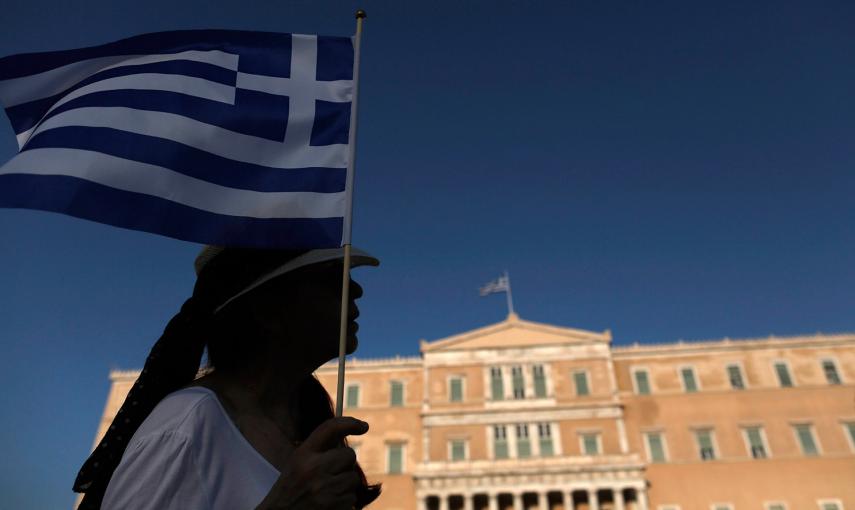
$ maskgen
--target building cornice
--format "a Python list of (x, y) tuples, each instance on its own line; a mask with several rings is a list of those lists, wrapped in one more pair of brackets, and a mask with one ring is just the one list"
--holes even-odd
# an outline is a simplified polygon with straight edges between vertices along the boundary
[(805, 348), (830, 347), (855, 344), (855, 333), (824, 334), (818, 333), (814, 335), (777, 336), (760, 338), (705, 340), (680, 341), (668, 343), (648, 344), (637, 343), (626, 346), (612, 346), (612, 354), (615, 359), (627, 359), (652, 355), (669, 355), (678, 356), (688, 354), (707, 354), (712, 352), (753, 350), (775, 348)]

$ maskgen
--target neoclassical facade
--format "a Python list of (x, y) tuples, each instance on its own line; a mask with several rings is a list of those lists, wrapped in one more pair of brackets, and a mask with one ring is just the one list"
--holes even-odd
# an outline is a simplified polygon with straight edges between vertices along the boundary
[[(855, 510), (855, 334), (612, 346), (611, 332), (594, 332), (530, 322), (511, 314), (505, 321), (440, 340), (420, 343), (421, 356), (355, 360), (348, 363), (345, 413), (371, 422), (371, 431), (351, 444), (371, 481), (383, 482), (383, 493), (373, 508), (390, 510)], [(136, 371), (111, 372), (112, 387), (97, 437), (106, 429), (137, 375)], [(333, 362), (319, 369), (316, 375), (335, 398), (336, 367)]]

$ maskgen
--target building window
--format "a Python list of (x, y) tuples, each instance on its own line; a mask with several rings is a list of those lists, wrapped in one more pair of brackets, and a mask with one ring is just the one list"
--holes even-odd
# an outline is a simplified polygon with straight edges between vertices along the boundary
[(546, 379), (543, 365), (535, 365), (533, 367), (534, 389), (536, 398), (545, 398), (547, 395)]
[(492, 400), (503, 400), (504, 396), (504, 387), (502, 371), (501, 367), (491, 367), (490, 371), (491, 375), (491, 382)]
[(404, 386), (402, 382), (398, 381), (390, 381), (390, 405), (393, 407), (402, 407), (404, 404)]
[(819, 453), (818, 447), (815, 439), (812, 426), (809, 424), (799, 424), (794, 426), (795, 432), (803, 454), (807, 456), (817, 456)]
[(450, 441), (450, 457), (451, 461), (462, 461), (466, 459), (466, 441), (463, 439), (455, 439)]
[(833, 360), (827, 359), (822, 361), (822, 366), (827, 382), (832, 385), (840, 385), (842, 381), (837, 370), (836, 365)]
[(658, 432), (650, 432), (645, 434), (646, 441), (648, 452), (648, 458), (650, 462), (660, 463), (666, 461), (664, 442), (662, 433)]
[(531, 456), (531, 447), (529, 439), (528, 428), (528, 424), (517, 424), (516, 427), (517, 451), (517, 458), (527, 458)]
[(651, 393), (648, 372), (644, 370), (639, 369), (634, 371), (634, 375), (635, 387), (636, 393), (640, 395), (647, 395)]
[(695, 372), (693, 367), (685, 367), (681, 369), (681, 376), (685, 392), (697, 392), (698, 390), (697, 382)]
[(583, 433), (579, 435), (583, 454), (586, 455), (600, 455), (600, 433)]
[(573, 377), (577, 396), (586, 396), (590, 394), (590, 390), (588, 382), (588, 375), (586, 371), (578, 371), (573, 373)]
[(401, 443), (389, 443), (387, 446), (387, 473), (392, 474), (399, 474), (403, 473), (403, 453), (404, 445)]
[(740, 366), (735, 364), (727, 366), (727, 372), (731, 387), (731, 388), (740, 390), (745, 388), (744, 380)]
[(359, 405), (359, 386), (355, 384), (347, 385), (346, 398), (346, 403), (347, 407), (352, 408), (357, 408)]
[(760, 427), (745, 427), (744, 432), (746, 441), (750, 455), (755, 459), (760, 459), (767, 458), (768, 455), (764, 440), (762, 428)]
[(777, 362), (774, 366), (779, 382), (780, 387), (793, 387), (793, 382), (790, 374), (788, 365), (783, 362)]
[(505, 425), (494, 426), (494, 455), (496, 459), (505, 459), (509, 457), (508, 451), (507, 432)]
[(787, 510), (787, 507), (785, 503), (781, 502), (771, 502), (765, 504), (765, 510)]
[(843, 423), (844, 432), (848, 439), (851, 447), (854, 452), (855, 450), (855, 422), (850, 422), (846, 423)]
[(452, 402), (461, 402), (463, 399), (463, 379), (460, 377), (454, 377), (449, 380), (449, 400)]
[(714, 445), (712, 429), (700, 429), (695, 431), (695, 435), (700, 459), (705, 461), (709, 460), (713, 460), (716, 458)]
[(715, 503), (710, 506), (710, 510), (733, 510), (733, 505), (729, 503)]
[(551, 428), (549, 423), (540, 423), (538, 426), (539, 444), (541, 456), (551, 456), (554, 454), (553, 445), (551, 434)]
[(511, 371), (512, 373), (512, 383), (513, 399), (521, 399), (525, 398), (524, 381), (523, 372), (521, 366), (514, 366)]
[(840, 500), (819, 500), (818, 503), (820, 510), (843, 510), (842, 503)]

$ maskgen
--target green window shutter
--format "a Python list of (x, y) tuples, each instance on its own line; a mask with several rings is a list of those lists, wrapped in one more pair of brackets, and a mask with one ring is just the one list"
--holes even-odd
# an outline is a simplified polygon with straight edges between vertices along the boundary
[(393, 407), (402, 407), (404, 399), (403, 394), (404, 390), (403, 383), (398, 381), (392, 381), (390, 384), (390, 405)]
[(767, 510), (786, 510), (784, 505), (778, 504), (771, 504), (773, 505), (769, 505)]
[(635, 377), (637, 392), (642, 395), (647, 395), (651, 393), (650, 388), (649, 380), (647, 371), (641, 370), (635, 371)]
[(855, 422), (850, 422), (852, 423), (847, 423), (846, 422), (845, 427), (848, 433), (850, 441), (851, 441), (853, 448), (855, 448)]
[(702, 430), (696, 432), (696, 436), (699, 448), (699, 455), (702, 460), (715, 460), (715, 453), (710, 430)]
[(516, 426), (517, 448), (517, 458), (527, 458), (531, 456), (531, 446), (529, 440), (528, 427), (524, 424), (520, 424)]
[(347, 407), (352, 408), (358, 407), (359, 401), (359, 386), (355, 385), (351, 385), (347, 387), (346, 398), (346, 403)]
[(541, 456), (551, 456), (554, 454), (553, 445), (551, 434), (551, 427), (549, 423), (540, 423), (538, 426), (539, 443), (540, 453)]
[(840, 510), (840, 506), (835, 503), (823, 503), (822, 510)]
[(583, 434), (583, 447), (585, 455), (598, 455), (599, 451), (597, 434)]
[(684, 383), (684, 387), (686, 392), (696, 392), (698, 388), (697, 389), (697, 384), (694, 370), (690, 368), (681, 368), (682, 378)]
[(541, 456), (550, 456), (554, 455), (552, 437), (548, 437), (546, 438), (540, 438), (540, 450)]
[(646, 435), (652, 463), (653, 462), (665, 462), (664, 447), (661, 434), (659, 433), (650, 433)]
[(504, 459), (508, 458), (507, 428), (503, 425), (496, 425), (494, 428), (494, 455), (496, 459)]
[(398, 474), (402, 473), (402, 453), (403, 447), (399, 444), (390, 444), (387, 446), (388, 454), (388, 470), (389, 474)]
[(779, 381), (781, 387), (792, 387), (793, 383), (787, 365), (783, 363), (776, 363), (775, 368)]
[(506, 440), (496, 440), (494, 445), (495, 457), (497, 459), (508, 459), (508, 444)]
[(576, 396), (585, 396), (590, 394), (590, 390), (588, 384), (588, 380), (586, 372), (574, 372), (574, 381), (576, 389)]
[(835, 364), (830, 360), (823, 360), (822, 364), (825, 375), (828, 383), (833, 385), (837, 385), (841, 384), (841, 380)]
[(768, 457), (767, 455), (762, 437), (761, 432), (759, 427), (751, 427), (745, 430), (748, 438), (752, 457), (756, 459)]
[(731, 365), (727, 367), (729, 381), (733, 389), (744, 389), (744, 382), (740, 368), (738, 365)]
[(524, 381), (523, 374), (521, 366), (512, 367), (512, 387), (513, 395), (514, 399), (521, 399), (525, 398)]
[(491, 380), (492, 400), (503, 400), (504, 396), (504, 388), (503, 381), (502, 372), (500, 367), (491, 367)]
[(450, 381), (450, 402), (459, 402), (463, 400), (462, 383), (462, 379), (458, 378), (451, 378)]
[(465, 442), (462, 440), (453, 440), (451, 443), (451, 461), (458, 461), (465, 460)]
[(797, 435), (804, 455), (809, 456), (814, 456), (818, 455), (818, 449), (813, 436), (810, 425), (797, 425), (796, 428)]
[(518, 439), (517, 444), (517, 454), (518, 458), (527, 458), (531, 456), (531, 448), (529, 440), (527, 439)]
[(547, 395), (546, 381), (544, 369), (543, 365), (537, 365), (533, 367), (534, 381), (534, 386), (535, 396), (538, 398), (545, 398)]

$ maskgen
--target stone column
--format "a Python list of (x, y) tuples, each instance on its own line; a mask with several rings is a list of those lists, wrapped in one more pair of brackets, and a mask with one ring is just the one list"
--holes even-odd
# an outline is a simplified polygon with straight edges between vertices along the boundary
[(448, 502), (449, 495), (447, 494), (441, 494), (437, 497), (439, 497), (439, 510), (449, 510), (449, 500)]
[(538, 494), (539, 508), (539, 510), (549, 510), (548, 492), (542, 492)]
[(599, 510), (599, 505), (597, 489), (589, 489), (588, 494), (589, 510)]
[(614, 509), (617, 510), (625, 510), (625, 505), (623, 492), (623, 488), (618, 487), (618, 488), (613, 489), (613, 493)]
[(523, 510), (523, 494), (521, 493), (514, 493), (513, 496), (513, 506), (514, 510)]
[(417, 497), (417, 506), (418, 510), (426, 510), (428, 509), (427, 500), (427, 496), (422, 496), (424, 497)]
[(647, 492), (646, 488), (638, 488), (637, 491), (637, 498), (639, 506), (639, 510), (648, 510), (648, 503)]
[(575, 504), (573, 495), (574, 491), (572, 490), (564, 494), (565, 501), (564, 504), (564, 510), (575, 510)]
[(499, 497), (499, 493), (490, 493), (487, 495), (488, 499), (488, 510), (498, 510), (499, 508), (498, 503)]
[(474, 494), (464, 493), (462, 497), (463, 497), (463, 509), (466, 510), (474, 510), (474, 506), (473, 502)]

